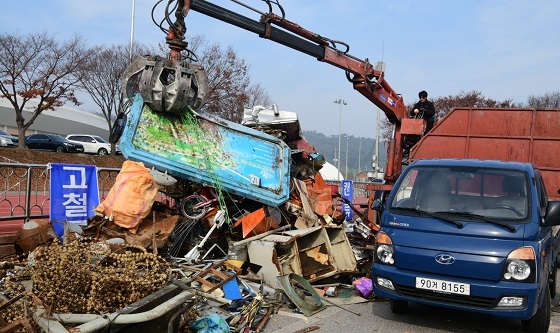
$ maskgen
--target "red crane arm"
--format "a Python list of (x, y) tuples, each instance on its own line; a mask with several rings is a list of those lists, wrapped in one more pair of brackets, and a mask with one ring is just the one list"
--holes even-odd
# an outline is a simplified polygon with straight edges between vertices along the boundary
[[(383, 70), (374, 67), (367, 58), (362, 60), (347, 53), (348, 45), (342, 42), (333, 40), (323, 37), (273, 13), (261, 13), (261, 20), (257, 21), (216, 5), (204, 0), (183, 0), (179, 7), (184, 18), (191, 9), (200, 13), (257, 34), (260, 36), (314, 57), (321, 61), (344, 70), (348, 79), (353, 85), (354, 89), (360, 93), (383, 111), (390, 122), (395, 125), (395, 131), (388, 150), (388, 162), (385, 177), (386, 181), (394, 181), (402, 171), (403, 145), (403, 139), (400, 131), (402, 119), (407, 117), (406, 107), (401, 95), (395, 92), (385, 79)], [(342, 45), (346, 47), (346, 51), (338, 50), (337, 45)]]
[[(185, 2), (183, 13), (187, 13), (191, 9), (202, 14), (206, 15), (255, 33), (262, 37), (276, 42), (312, 56), (323, 62), (327, 63), (344, 70), (353, 76), (348, 78), (353, 84), (354, 88), (383, 111), (391, 123), (398, 124), (402, 118), (406, 118), (406, 108), (400, 94), (396, 93), (384, 78), (384, 72), (375, 69), (368, 59), (362, 60), (336, 48), (336, 44), (344, 44), (323, 37), (275, 14), (271, 13), (262, 14), (260, 21), (256, 21), (204, 0), (193, 0)], [(273, 24), (283, 28), (283, 30), (273, 26)]]

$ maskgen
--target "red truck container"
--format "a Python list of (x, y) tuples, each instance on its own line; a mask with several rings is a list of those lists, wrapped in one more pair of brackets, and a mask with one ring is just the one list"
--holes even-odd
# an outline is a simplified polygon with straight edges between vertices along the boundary
[(460, 108), (455, 108), (438, 122), (436, 126), (413, 147), (410, 153), (410, 161), (431, 158), (486, 159), (507, 161), (530, 162), (538, 166), (541, 171), (548, 190), (548, 194), (551, 199), (560, 200), (560, 110), (526, 109)]

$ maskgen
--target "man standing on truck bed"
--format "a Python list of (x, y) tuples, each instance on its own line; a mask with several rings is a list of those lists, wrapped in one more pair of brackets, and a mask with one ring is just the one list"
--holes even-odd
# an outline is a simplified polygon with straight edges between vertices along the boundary
[(431, 130), (434, 124), (435, 118), (435, 108), (432, 102), (427, 100), (428, 94), (425, 90), (419, 92), (419, 101), (414, 105), (410, 114), (411, 117), (417, 117), (419, 116), (428, 122), (427, 123), (426, 128), (424, 134)]

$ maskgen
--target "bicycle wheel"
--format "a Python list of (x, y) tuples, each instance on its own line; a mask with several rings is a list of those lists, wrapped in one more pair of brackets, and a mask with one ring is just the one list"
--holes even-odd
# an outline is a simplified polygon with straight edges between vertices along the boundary
[(206, 204), (209, 200), (202, 196), (195, 194), (188, 196), (183, 199), (180, 204), (180, 210), (183, 215), (184, 216), (191, 219), (199, 219), (206, 215), (208, 209), (208, 205)]

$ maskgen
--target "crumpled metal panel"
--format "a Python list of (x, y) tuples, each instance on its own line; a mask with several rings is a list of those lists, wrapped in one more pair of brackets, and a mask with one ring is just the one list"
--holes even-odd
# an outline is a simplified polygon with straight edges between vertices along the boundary
[(560, 161), (557, 153), (560, 149), (560, 110), (528, 109), (464, 108), (455, 108), (436, 124), (433, 129), (416, 144), (411, 151), (410, 156), (411, 161), (420, 159), (435, 158), (454, 158), (463, 159), (467, 158), (524, 162), (535, 163), (541, 171), (546, 184), (549, 197), (556, 200), (560, 199), (560, 173), (558, 168)]
[(194, 124), (184, 120), (185, 115), (154, 112), (143, 100), (141, 96), (137, 94), (131, 107), (120, 144), (123, 155), (128, 159), (143, 162), (145, 166), (196, 182), (222, 186), (225, 191), (272, 206), (278, 206), (287, 201), (289, 196), (289, 170), (291, 149), (282, 141), (269, 135), (229, 121), (202, 113), (192, 113), (188, 108), (184, 111), (197, 120)]

